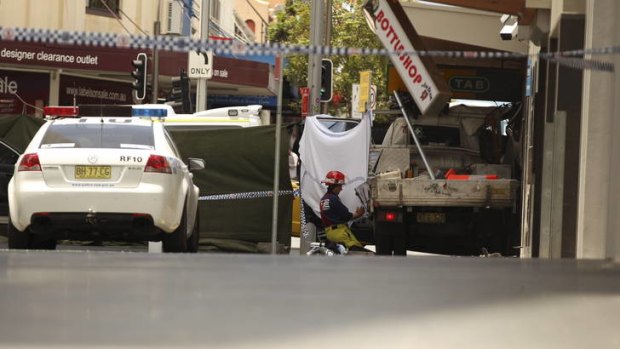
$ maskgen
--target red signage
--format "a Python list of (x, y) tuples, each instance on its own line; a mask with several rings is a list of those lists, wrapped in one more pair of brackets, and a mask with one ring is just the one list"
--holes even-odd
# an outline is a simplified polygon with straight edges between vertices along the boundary
[(301, 103), (301, 113), (302, 117), (304, 117), (308, 116), (309, 106), (310, 87), (300, 87)]

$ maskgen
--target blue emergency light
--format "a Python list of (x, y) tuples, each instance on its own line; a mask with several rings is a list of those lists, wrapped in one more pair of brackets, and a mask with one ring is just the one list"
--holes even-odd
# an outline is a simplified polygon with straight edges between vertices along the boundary
[(133, 106), (132, 109), (132, 116), (135, 117), (166, 117), (167, 115), (167, 109), (163, 108), (142, 108)]

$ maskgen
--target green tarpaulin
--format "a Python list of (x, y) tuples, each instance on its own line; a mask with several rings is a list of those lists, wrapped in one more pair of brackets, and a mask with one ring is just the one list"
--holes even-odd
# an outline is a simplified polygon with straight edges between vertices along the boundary
[(0, 139), (1, 139), (21, 152), (23, 152), (36, 132), (45, 121), (46, 120), (25, 115), (11, 115), (7, 116), (0, 116)]
[[(199, 205), (201, 240), (201, 251), (207, 246), (226, 251), (253, 252), (264, 252), (263, 246), (271, 241), (273, 197), (257, 197), (273, 190), (274, 170), (275, 135), (276, 129), (274, 125), (263, 126), (243, 128), (170, 132), (184, 159), (191, 157), (203, 158), (207, 164), (204, 170), (194, 172), (194, 181), (200, 188), (200, 196), (221, 194), (248, 193), (257, 198), (232, 199), (200, 201)], [(279, 245), (290, 246), (291, 236), (291, 227), (292, 195), (288, 194), (279, 197), (277, 240)], [(279, 190), (291, 191), (291, 186), (288, 170), (288, 139), (286, 129), (282, 128), (280, 151)]]

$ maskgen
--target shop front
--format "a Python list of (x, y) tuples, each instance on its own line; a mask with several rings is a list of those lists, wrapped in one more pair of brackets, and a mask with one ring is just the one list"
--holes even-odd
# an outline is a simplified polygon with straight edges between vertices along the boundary
[[(140, 52), (145, 52), (149, 57), (148, 72), (152, 76), (152, 51), (108, 47), (77, 45), (62, 45), (31, 42), (0, 41), (0, 115), (25, 113), (29, 115), (41, 116), (43, 105), (98, 104), (136, 104), (133, 96), (131, 71), (133, 70), (132, 62)], [(223, 106), (228, 101), (233, 104), (247, 98), (267, 101), (272, 105), (276, 89), (273, 74), (274, 68), (270, 63), (215, 55), (213, 62), (213, 77), (208, 82), (208, 107)], [(182, 71), (188, 69), (188, 54), (183, 52), (159, 51), (158, 86), (158, 98), (166, 98), (172, 88), (172, 78), (178, 77)], [(152, 92), (148, 91), (145, 103), (149, 103)], [(193, 87), (197, 83), (192, 81)]]

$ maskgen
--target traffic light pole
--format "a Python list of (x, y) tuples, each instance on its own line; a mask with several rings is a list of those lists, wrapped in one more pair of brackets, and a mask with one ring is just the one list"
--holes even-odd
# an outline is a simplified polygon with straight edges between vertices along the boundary
[[(310, 90), (309, 101), (309, 115), (315, 115), (319, 113), (320, 101), (321, 66), (321, 61), (322, 57), (320, 53), (316, 52), (309, 54), (308, 81), (308, 86)], [(310, 43), (311, 47), (321, 46), (323, 43), (323, 27), (321, 23), (323, 18), (323, 0), (312, 0), (311, 8), (310, 39)]]
[[(153, 60), (152, 83), (152, 103), (154, 104), (158, 103), (158, 90), (159, 68), (159, 51), (156, 45), (153, 49)], [(161, 33), (160, 25), (160, 16), (161, 0), (160, 0), (158, 6), (157, 14), (157, 18), (154, 24), (154, 34), (157, 38)]]
[[(200, 78), (197, 80), (196, 103), (196, 112), (206, 110), (207, 108), (207, 78)], [(201, 40), (208, 40), (209, 38), (210, 11), (210, 0), (202, 0), (201, 11)]]
[[(276, 73), (278, 78), (278, 86), (276, 124), (275, 148), (274, 163), (273, 203), (272, 212), (272, 224), (271, 247), (271, 254), (277, 254), (278, 208), (279, 203), (280, 161), (280, 150), (282, 122), (282, 103), (283, 77), (282, 64), (280, 64)], [(280, 56), (281, 63), (284, 61), (284, 56)]]
[[(332, 4), (332, 0), (326, 0), (325, 22), (325, 32), (324, 39), (325, 39), (323, 44), (326, 46), (331, 46), (332, 24), (332, 15), (333, 9)], [(321, 104), (321, 113), (327, 114), (328, 104), (326, 101)], [(329, 93), (332, 93), (331, 89)], [(330, 98), (331, 101), (331, 95)]]

